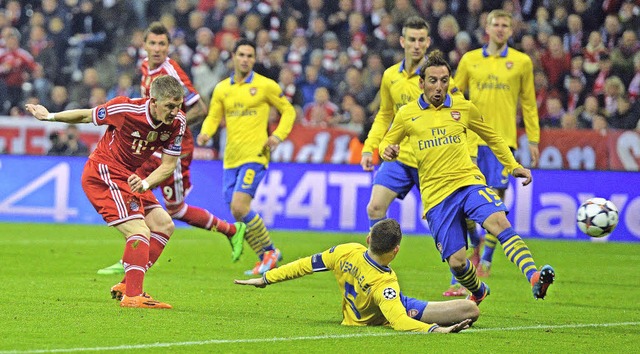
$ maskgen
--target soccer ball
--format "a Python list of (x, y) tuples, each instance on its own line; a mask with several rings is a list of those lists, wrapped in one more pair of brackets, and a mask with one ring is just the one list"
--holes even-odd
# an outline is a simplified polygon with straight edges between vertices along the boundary
[(603, 237), (609, 235), (617, 225), (619, 220), (618, 209), (611, 201), (603, 198), (591, 198), (586, 201), (578, 208), (577, 217), (578, 226), (582, 232), (592, 237)]

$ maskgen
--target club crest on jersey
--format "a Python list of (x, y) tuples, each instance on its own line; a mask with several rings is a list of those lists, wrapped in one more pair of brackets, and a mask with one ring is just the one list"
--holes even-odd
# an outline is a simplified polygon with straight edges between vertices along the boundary
[(383, 297), (388, 300), (392, 300), (396, 298), (397, 297), (397, 293), (396, 292), (393, 288), (389, 287), (383, 290)]
[(412, 318), (418, 315), (419, 311), (416, 309), (410, 309), (407, 311), (407, 315)]
[(252, 96), (254, 96), (257, 92), (257, 88), (253, 87), (249, 89), (249, 91)]
[(158, 132), (154, 131), (150, 131), (147, 136), (146, 139), (147, 142), (153, 142), (157, 140), (158, 136)]
[(102, 107), (98, 109), (97, 113), (97, 117), (100, 121), (101, 120), (105, 119), (106, 115), (106, 108)]
[(508, 69), (512, 69), (512, 68), (514, 64), (512, 61), (507, 61), (505, 64), (506, 68)]
[(168, 140), (170, 136), (170, 132), (162, 131), (164, 132), (161, 132), (160, 136), (160, 140), (163, 141), (163, 142)]
[(458, 121), (461, 117), (461, 113), (458, 111), (451, 111), (450, 113), (452, 118), (456, 121)]

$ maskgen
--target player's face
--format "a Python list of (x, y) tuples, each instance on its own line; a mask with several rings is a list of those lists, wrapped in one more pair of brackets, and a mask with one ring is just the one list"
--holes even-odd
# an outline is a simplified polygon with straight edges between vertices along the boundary
[(149, 33), (144, 44), (144, 50), (148, 53), (149, 65), (152, 69), (156, 68), (163, 63), (166, 59), (168, 55), (169, 47), (169, 42), (168, 38), (165, 34), (160, 35), (152, 33)]
[(420, 81), (427, 102), (438, 108), (444, 101), (449, 86), (450, 74), (446, 66), (431, 66), (426, 69), (425, 74), (425, 79)]
[(486, 33), (488, 34), (490, 41), (498, 45), (499, 47), (507, 43), (512, 34), (511, 21), (508, 17), (494, 17), (491, 21), (486, 28)]
[(249, 45), (240, 45), (237, 49), (233, 56), (234, 70), (242, 76), (246, 76), (252, 70), (256, 60), (255, 55), (255, 51), (253, 47)]
[(158, 100), (152, 97), (151, 106), (151, 113), (154, 119), (168, 125), (172, 124), (174, 120), (178, 114), (182, 106), (183, 102), (183, 98), (174, 98), (170, 99)]
[(411, 58), (415, 63), (421, 60), (425, 55), (430, 44), (430, 38), (427, 29), (420, 29), (404, 28), (404, 35), (400, 37), (400, 41), (401, 45), (404, 49), (405, 58)]

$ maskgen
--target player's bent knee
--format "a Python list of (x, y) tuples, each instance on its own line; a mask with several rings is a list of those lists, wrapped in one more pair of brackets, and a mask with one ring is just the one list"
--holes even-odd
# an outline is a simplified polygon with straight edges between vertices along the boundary
[(173, 205), (166, 205), (166, 209), (171, 218), (180, 220), (184, 215), (188, 206), (184, 203), (179, 203), (181, 204)]
[(367, 212), (369, 219), (380, 219), (385, 217), (386, 215), (386, 209), (382, 206), (379, 204), (372, 202), (370, 202), (367, 206)]
[(480, 312), (479, 308), (475, 302), (470, 300), (462, 300), (464, 305), (462, 305), (463, 307), (464, 319), (471, 319), (474, 323), (479, 318)]

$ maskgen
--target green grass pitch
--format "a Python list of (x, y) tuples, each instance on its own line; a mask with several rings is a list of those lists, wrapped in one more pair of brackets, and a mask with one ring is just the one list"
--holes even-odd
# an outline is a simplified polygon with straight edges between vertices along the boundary
[[(243, 271), (253, 266), (256, 258), (248, 246), (240, 262), (231, 264), (229, 245), (223, 236), (191, 228), (178, 228), (156, 266), (146, 274), (145, 289), (158, 299), (173, 304), (174, 310), (122, 309), (109, 295), (109, 290), (121, 277), (96, 275), (96, 270), (114, 262), (121, 256), (123, 241), (116, 230), (101, 226), (0, 223), (0, 353), (111, 351), (162, 353), (220, 352), (225, 353), (329, 353), (419, 353), (626, 353), (637, 352), (640, 341), (640, 306), (638, 302), (640, 279), (640, 244), (625, 244), (527, 240), (538, 265), (552, 264), (556, 270), (556, 282), (549, 290), (546, 300), (535, 301), (523, 276), (501, 253), (496, 253), (492, 276), (488, 280), (492, 293), (481, 306), (481, 318), (471, 329), (460, 334), (442, 335), (437, 334), (417, 335), (397, 332), (385, 327), (340, 327), (340, 294), (331, 274), (323, 273), (261, 289), (237, 286), (232, 283), (234, 278), (243, 278)], [(430, 237), (405, 237), (399, 255), (392, 265), (398, 274), (403, 292), (409, 296), (432, 300), (445, 300), (441, 295), (451, 278), (447, 266), (441, 262)], [(272, 231), (272, 237), (288, 261), (318, 252), (342, 242), (364, 242), (364, 235), (352, 234)]]

